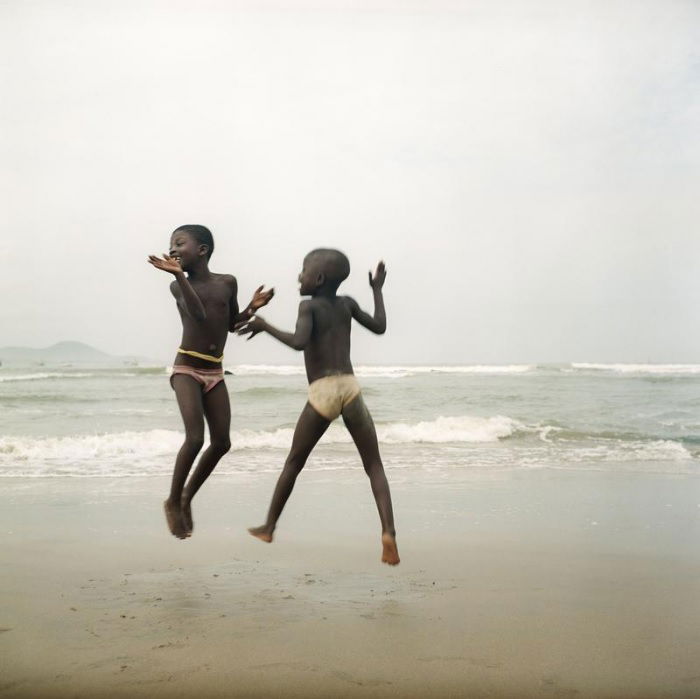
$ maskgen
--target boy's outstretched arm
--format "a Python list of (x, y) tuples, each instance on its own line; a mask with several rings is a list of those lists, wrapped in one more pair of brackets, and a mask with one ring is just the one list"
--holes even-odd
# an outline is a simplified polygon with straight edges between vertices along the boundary
[(266, 332), (288, 346), (298, 351), (303, 350), (310, 340), (313, 326), (313, 318), (310, 301), (301, 301), (299, 308), (299, 312), (294, 333), (282, 331), (269, 324), (261, 317), (255, 316), (238, 324), (236, 328), (239, 335), (249, 335), (248, 340), (261, 332)]
[(201, 321), (206, 320), (206, 312), (200, 298), (192, 287), (187, 278), (178, 261), (164, 253), (162, 259), (154, 255), (150, 255), (148, 261), (156, 268), (174, 275), (175, 281), (170, 285), (170, 289), (178, 304), (188, 315), (196, 320)]
[(369, 283), (373, 290), (374, 302), (374, 315), (371, 315), (361, 309), (358, 304), (354, 299), (348, 297), (351, 307), (353, 318), (359, 322), (360, 324), (376, 334), (383, 334), (386, 329), (386, 316), (383, 298), (382, 288), (386, 278), (386, 268), (384, 262), (380, 261), (377, 266), (374, 276), (369, 271)]
[(251, 300), (246, 308), (240, 312), (237, 299), (237, 281), (233, 276), (233, 285), (229, 308), (230, 312), (229, 319), (229, 332), (236, 332), (236, 326), (242, 322), (246, 321), (252, 317), (257, 309), (267, 305), (274, 295), (274, 287), (264, 292), (264, 284), (256, 289)]

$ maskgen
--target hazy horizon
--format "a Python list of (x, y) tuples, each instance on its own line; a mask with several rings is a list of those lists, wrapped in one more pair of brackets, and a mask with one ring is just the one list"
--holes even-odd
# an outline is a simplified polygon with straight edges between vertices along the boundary
[[(697, 178), (700, 174), (700, 4), (691, 1), (583, 3), (532, 2), (223, 2), (61, 2), (11, 0), (0, 5), (4, 99), (0, 117), (3, 204), (0, 344), (39, 347), (74, 338), (115, 355), (173, 356), (181, 333), (166, 275), (147, 266), (147, 254), (165, 251), (171, 230), (183, 223), (203, 223), (213, 230), (216, 242), (211, 269), (237, 275), (242, 306), (259, 283), (275, 286), (278, 295), (262, 315), (279, 327), (293, 329), (299, 300), (296, 279), (304, 253), (317, 246), (340, 247), (351, 258), (352, 274), (341, 290), (372, 311), (366, 270), (386, 260), (387, 335), (376, 337), (356, 326), (352, 335), (355, 364), (700, 363), (700, 331), (694, 311), (700, 304)], [(303, 358), (267, 336), (247, 342), (231, 337), (225, 353), (230, 363), (300, 364)]]
[[(502, 363), (480, 362), (446, 362), (440, 363), (412, 362), (354, 362), (355, 366), (402, 366), (445, 367), (456, 366), (535, 367), (581, 365), (619, 367), (649, 366), (660, 367), (700, 367), (700, 363), (680, 362), (587, 362), (581, 359), (561, 362), (514, 362)], [(11, 354), (7, 360), (7, 354), (3, 355), (3, 351), (19, 351), (46, 352), (58, 347), (76, 344), (87, 349), (96, 351), (113, 360), (137, 360), (143, 367), (145, 362), (156, 362), (158, 366), (163, 365), (169, 366), (175, 357), (169, 356), (145, 355), (133, 352), (128, 352), (121, 354), (112, 354), (99, 347), (76, 340), (62, 340), (45, 347), (35, 347), (11, 345), (0, 347), (0, 362), (10, 365), (20, 366)], [(226, 366), (246, 365), (255, 366), (294, 366), (298, 364), (300, 371), (303, 367), (303, 355), (296, 354), (297, 362), (292, 355), (288, 361), (237, 361), (235, 357), (229, 361), (228, 356), (224, 362)], [(25, 367), (41, 362), (48, 361), (45, 356), (27, 360)], [(61, 362), (72, 361), (80, 365), (80, 358), (59, 357)], [(89, 364), (89, 358), (81, 360)]]

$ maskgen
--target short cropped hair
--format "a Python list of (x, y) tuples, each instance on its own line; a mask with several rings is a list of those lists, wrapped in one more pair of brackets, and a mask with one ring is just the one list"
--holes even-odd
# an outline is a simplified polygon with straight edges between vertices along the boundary
[(338, 286), (349, 276), (350, 270), (350, 264), (346, 255), (338, 250), (332, 249), (319, 248), (311, 251), (306, 258), (314, 258), (319, 265), (320, 271), (324, 273), (327, 279)]
[(212, 233), (207, 227), (196, 224), (187, 224), (177, 228), (173, 233), (173, 235), (178, 232), (187, 232), (200, 244), (208, 245), (207, 261), (210, 258), (214, 250), (214, 241)]

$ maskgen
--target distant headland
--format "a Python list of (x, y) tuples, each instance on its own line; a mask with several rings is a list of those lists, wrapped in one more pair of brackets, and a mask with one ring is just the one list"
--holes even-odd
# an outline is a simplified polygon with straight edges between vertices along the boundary
[(130, 366), (157, 366), (163, 363), (152, 358), (134, 355), (120, 356), (111, 355), (87, 344), (76, 341), (62, 341), (45, 348), (35, 348), (15, 346), (0, 347), (0, 361), (3, 366), (79, 365)]

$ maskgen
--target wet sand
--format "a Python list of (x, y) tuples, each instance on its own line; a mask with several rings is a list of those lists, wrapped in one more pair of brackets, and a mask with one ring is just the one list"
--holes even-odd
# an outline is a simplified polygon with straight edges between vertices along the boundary
[(367, 482), (361, 474), (312, 472), (302, 475), (271, 546), (249, 536), (245, 527), (261, 523), (275, 476), (212, 478), (194, 505), (194, 537), (182, 542), (168, 534), (161, 506), (167, 483), (160, 479), (104, 479), (0, 480), (4, 497), (0, 518), (0, 697), (654, 697), (700, 697), (700, 477), (543, 471), (435, 481), (424, 474), (390, 473), (402, 563), (394, 569), (382, 564), (378, 520)]

